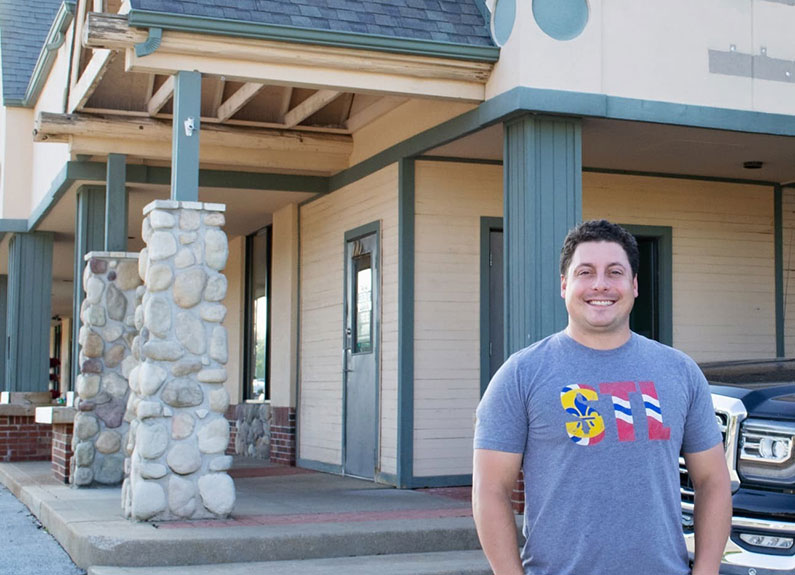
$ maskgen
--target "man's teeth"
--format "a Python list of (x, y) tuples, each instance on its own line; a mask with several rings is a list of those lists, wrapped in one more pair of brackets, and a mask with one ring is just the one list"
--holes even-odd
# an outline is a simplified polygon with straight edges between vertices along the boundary
[(603, 306), (608, 306), (613, 304), (614, 302), (613, 301), (603, 300), (590, 300), (592, 301), (587, 302), (592, 305)]

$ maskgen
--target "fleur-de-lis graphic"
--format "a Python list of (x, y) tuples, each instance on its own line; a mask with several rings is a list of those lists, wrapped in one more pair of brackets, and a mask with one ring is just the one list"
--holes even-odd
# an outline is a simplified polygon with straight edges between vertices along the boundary
[(567, 407), (566, 412), (577, 417), (576, 428), (585, 435), (589, 435), (591, 430), (594, 426), (599, 414), (593, 408), (588, 405), (586, 397), (579, 392), (574, 399), (574, 407)]

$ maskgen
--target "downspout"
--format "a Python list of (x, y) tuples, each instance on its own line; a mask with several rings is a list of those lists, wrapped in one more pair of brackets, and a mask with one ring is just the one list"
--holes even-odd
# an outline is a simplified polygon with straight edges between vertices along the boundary
[(134, 45), (136, 57), (143, 57), (151, 54), (159, 48), (162, 40), (162, 28), (154, 27), (150, 27), (148, 37), (144, 42)]

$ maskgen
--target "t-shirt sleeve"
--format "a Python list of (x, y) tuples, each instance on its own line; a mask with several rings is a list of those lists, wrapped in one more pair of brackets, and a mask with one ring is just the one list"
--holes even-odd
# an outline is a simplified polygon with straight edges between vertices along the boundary
[(683, 453), (693, 453), (706, 450), (722, 442), (722, 437), (717, 422), (711, 398), (709, 386), (701, 371), (693, 361), (686, 367), (691, 386), (691, 399), (686, 419), (682, 447)]
[(494, 375), (477, 409), (474, 440), (474, 448), (516, 453), (524, 453), (528, 429), (528, 417), (525, 398), (522, 392), (515, 358), (510, 358)]

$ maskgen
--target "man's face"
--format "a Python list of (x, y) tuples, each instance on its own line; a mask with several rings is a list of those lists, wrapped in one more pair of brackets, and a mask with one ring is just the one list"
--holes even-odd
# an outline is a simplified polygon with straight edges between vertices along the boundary
[(590, 338), (621, 337), (629, 334), (629, 316), (638, 293), (637, 280), (633, 275), (626, 253), (620, 244), (613, 242), (601, 241), (580, 243), (576, 248), (566, 275), (561, 277), (561, 295), (565, 300), (569, 318), (569, 324), (573, 337)]

